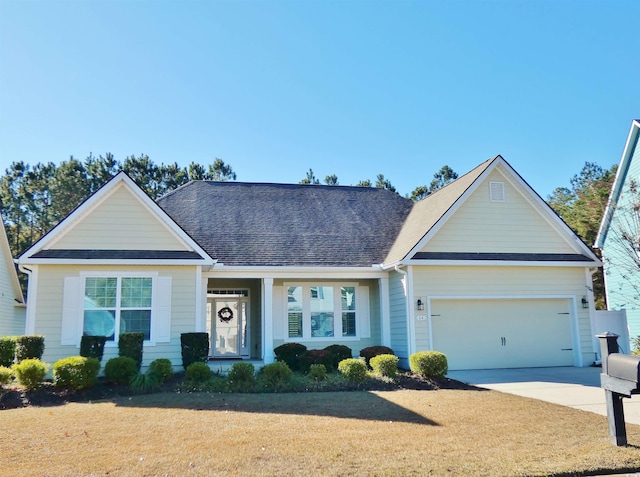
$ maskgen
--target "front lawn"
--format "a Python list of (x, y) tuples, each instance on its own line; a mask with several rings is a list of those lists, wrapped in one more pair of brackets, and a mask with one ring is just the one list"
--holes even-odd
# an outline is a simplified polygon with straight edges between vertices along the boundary
[(582, 475), (640, 468), (640, 426), (627, 425), (630, 447), (618, 448), (609, 443), (606, 418), (594, 414), (492, 391), (443, 389), (431, 391), (410, 390), (269, 394), (167, 393), (122, 397), (94, 403), (71, 403), (54, 407), (32, 407), (0, 411), (2, 476), (72, 476), (107, 475), (113, 476), (308, 475), (417, 475), (475, 475), (506, 476), (545, 475)]

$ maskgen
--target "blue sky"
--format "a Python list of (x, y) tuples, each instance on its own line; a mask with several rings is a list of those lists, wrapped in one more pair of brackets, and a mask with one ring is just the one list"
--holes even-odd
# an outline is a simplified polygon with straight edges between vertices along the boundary
[(0, 169), (19, 159), (32, 164), (111, 152), (121, 161), (128, 155), (148, 154), (155, 163), (211, 163), (217, 156), (233, 167), (240, 181), (297, 183), (311, 167), (320, 179), (334, 173), (344, 186), (383, 173), (403, 195), (429, 180), (444, 163), (461, 174), (499, 153), (544, 197), (569, 180), (588, 160), (607, 167), (619, 161), (632, 119), (640, 117), (640, 1), (299, 1), (176, 1), (0, 1)]

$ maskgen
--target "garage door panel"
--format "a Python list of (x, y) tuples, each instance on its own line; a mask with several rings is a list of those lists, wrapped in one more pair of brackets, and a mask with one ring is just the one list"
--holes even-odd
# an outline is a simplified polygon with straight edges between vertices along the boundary
[(571, 322), (569, 312), (569, 300), (563, 299), (544, 300), (432, 300), (431, 305), (432, 332), (434, 349), (443, 352), (447, 355), (450, 369), (512, 368), (516, 367), (573, 366), (573, 357), (571, 331)]

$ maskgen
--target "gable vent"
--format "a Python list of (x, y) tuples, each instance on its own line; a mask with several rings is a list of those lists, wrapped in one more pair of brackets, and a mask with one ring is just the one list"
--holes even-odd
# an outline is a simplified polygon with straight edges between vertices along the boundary
[(490, 194), (490, 200), (494, 202), (504, 202), (505, 198), (504, 189), (504, 182), (489, 182)]

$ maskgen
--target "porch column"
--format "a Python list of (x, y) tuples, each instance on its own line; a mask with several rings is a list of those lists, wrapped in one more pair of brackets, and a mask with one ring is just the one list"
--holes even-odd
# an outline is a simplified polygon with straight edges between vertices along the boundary
[(380, 313), (381, 321), (381, 344), (384, 346), (391, 347), (390, 332), (390, 312), (389, 289), (389, 281), (388, 277), (379, 278)]
[(262, 278), (262, 308), (263, 320), (262, 324), (263, 330), (263, 357), (265, 364), (274, 363), (273, 340), (273, 278)]

